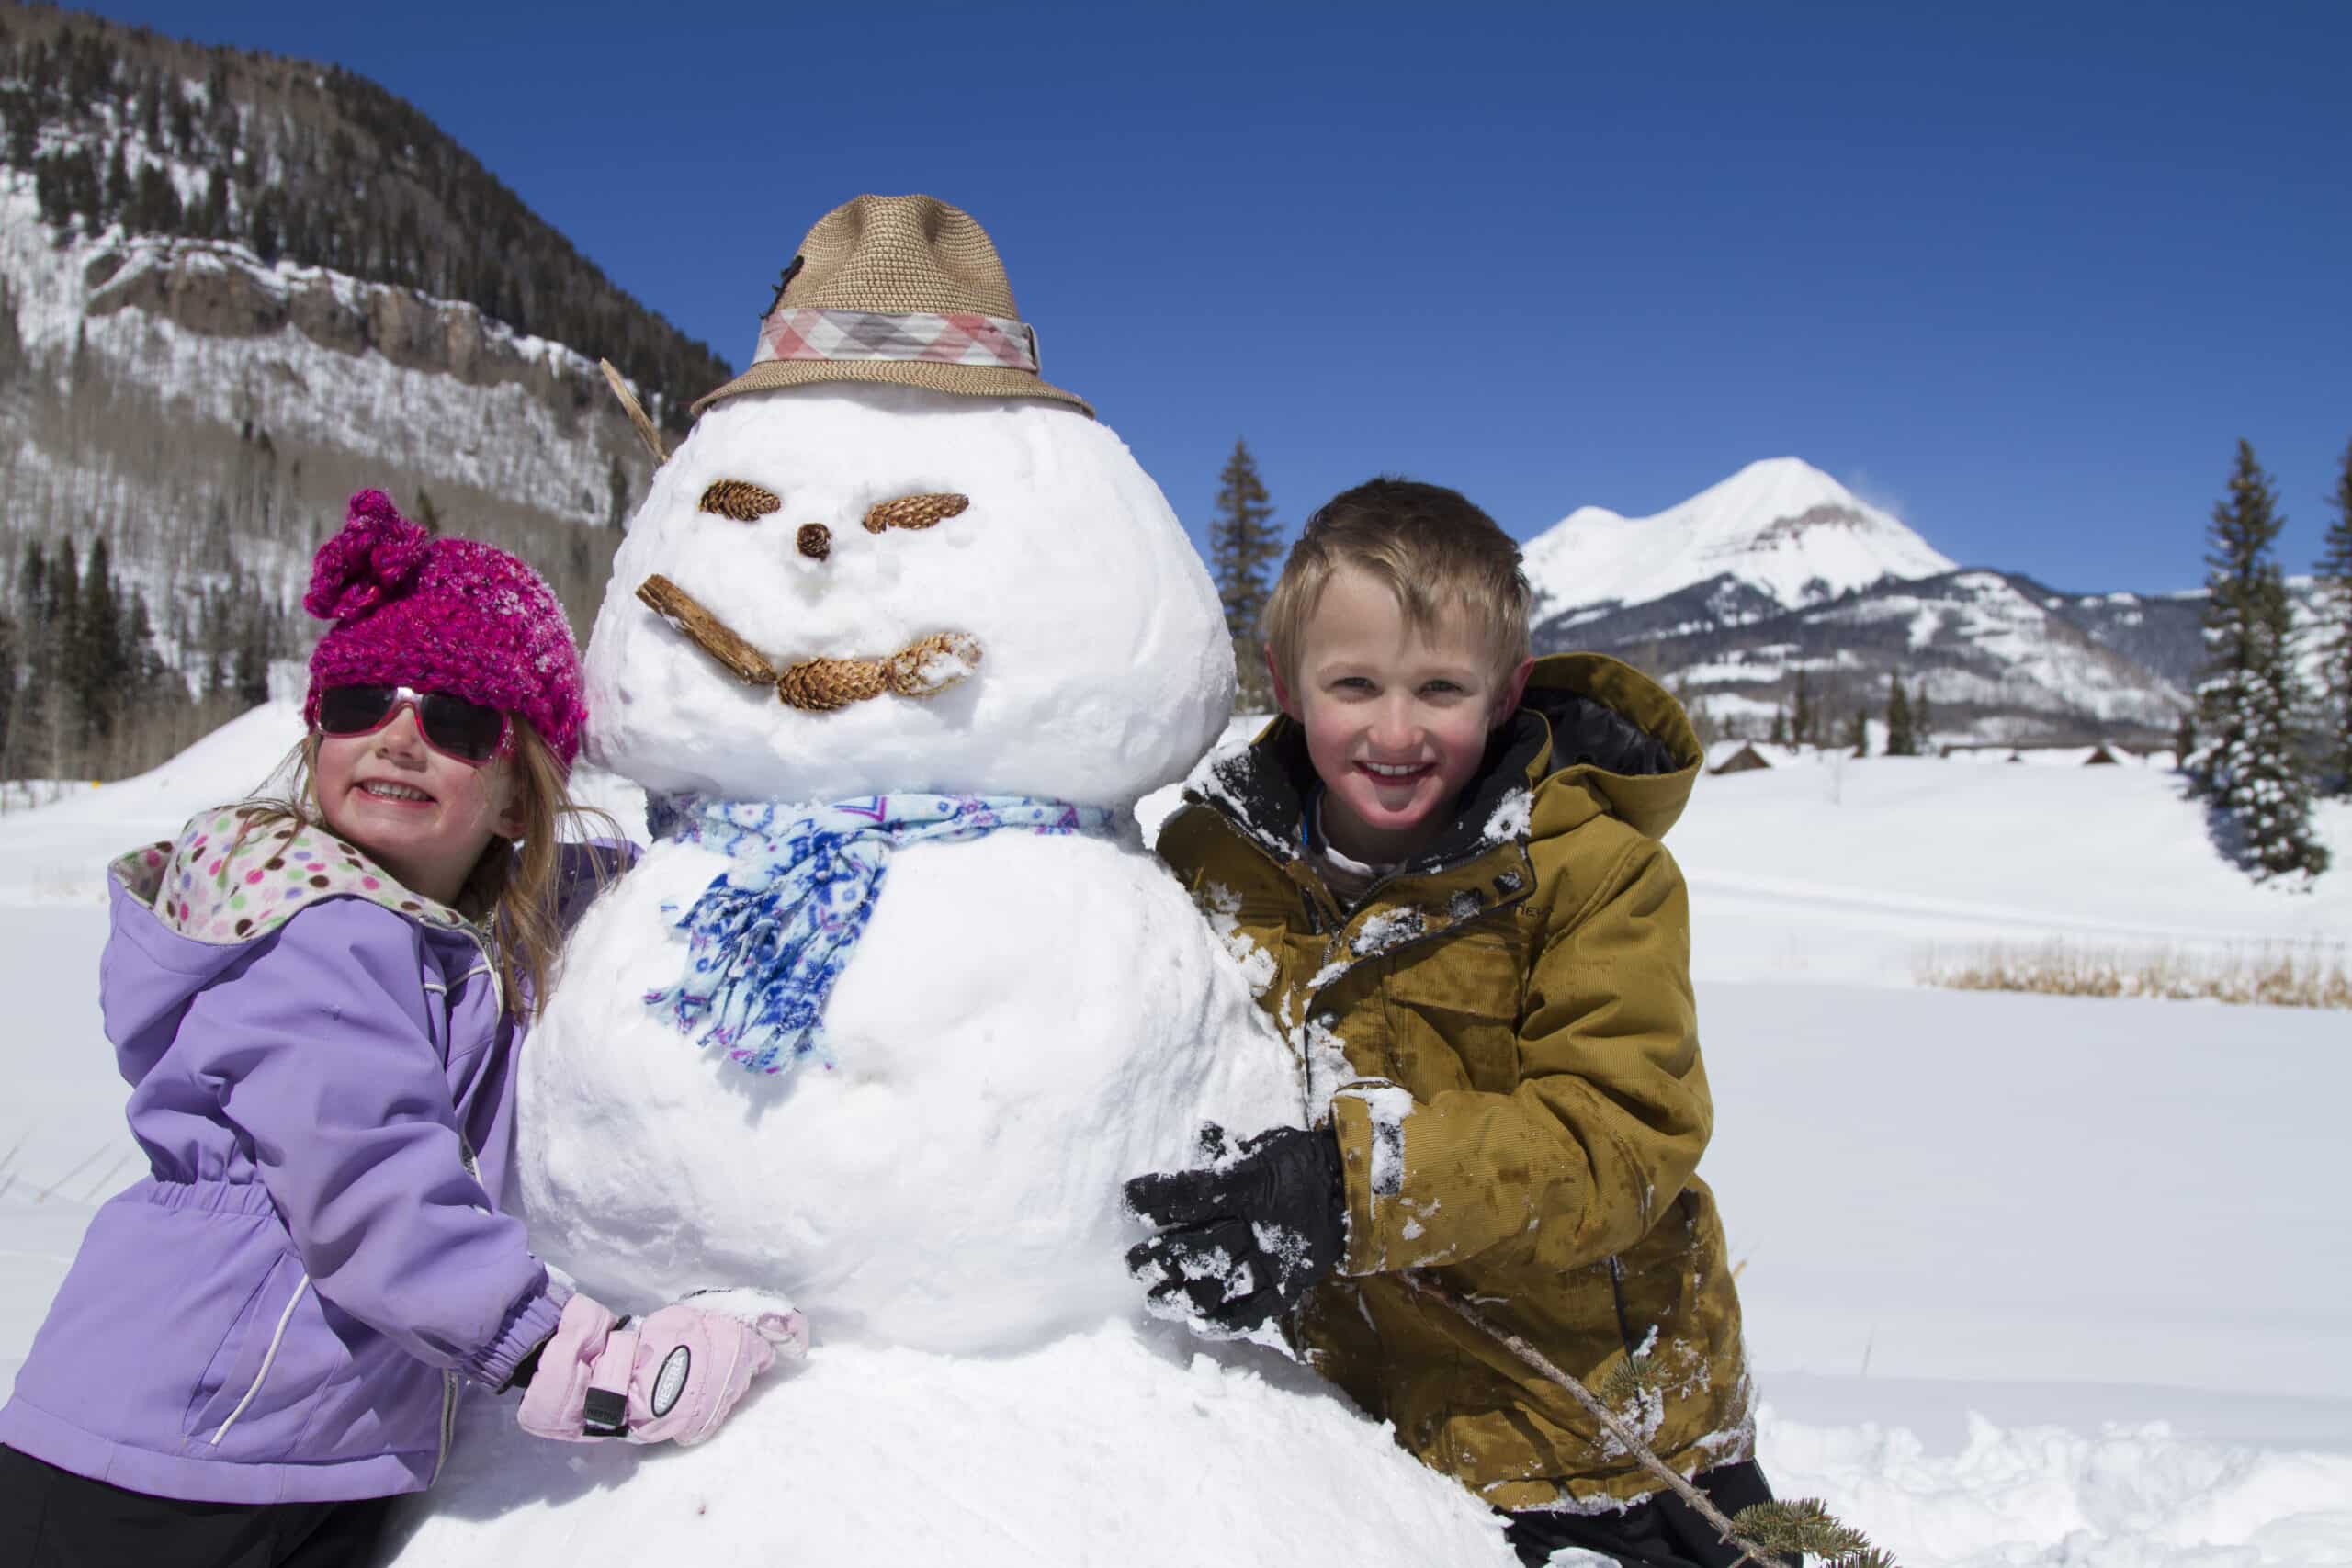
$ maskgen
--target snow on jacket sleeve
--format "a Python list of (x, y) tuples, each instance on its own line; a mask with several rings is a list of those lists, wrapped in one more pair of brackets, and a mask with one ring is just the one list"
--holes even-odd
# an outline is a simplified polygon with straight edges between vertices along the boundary
[(1712, 1130), (1712, 1105), (1697, 1045), (1694, 999), (1688, 970), (1689, 904), (1681, 874), (1665, 847), (1645, 838), (1629, 844), (1579, 909), (1548, 936), (1529, 974), (1516, 1044), (1520, 1081), (1509, 1093), (1462, 1089), (1416, 1104), (1399, 1088), (1344, 1089), (1334, 1100), (1333, 1115), (1345, 1162), (1350, 1236), (1343, 1273), (1357, 1274), (1451, 1264), (1498, 1249), (1487, 1261), (1547, 1271), (1577, 1268), (1623, 1249), (1645, 1234), (1690, 1179)]
[(493, 1386), (505, 1382), (522, 1355), (553, 1331), (560, 1307), (548, 1299), (547, 1270), (527, 1250), (521, 1223), (499, 1213), (467, 1168), (448, 1083), (429, 1030), (421, 931), (399, 914), (358, 899), (323, 903), (291, 919), (243, 966), (195, 997), (180, 1030), (202, 1050), (226, 1116), (249, 1140), (254, 1160), (320, 1296), (430, 1364), (457, 1368)]

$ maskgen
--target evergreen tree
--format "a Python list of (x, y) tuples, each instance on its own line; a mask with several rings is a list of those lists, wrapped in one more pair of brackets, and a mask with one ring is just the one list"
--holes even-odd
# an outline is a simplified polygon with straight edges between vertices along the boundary
[(249, 215), (248, 238), (252, 248), (265, 265), (274, 265), (280, 253), (279, 214), (280, 203), (276, 187), (266, 187), (254, 200)]
[(185, 683), (175, 680), (175, 671), (161, 655), (154, 643), (153, 622), (142, 590), (133, 589), (124, 622), (124, 648), (129, 670), (130, 691), (142, 705), (160, 690), (175, 684), (185, 692)]
[(201, 199), (201, 217), (191, 226), (198, 232), (209, 238), (225, 238), (229, 232), (230, 204), (222, 168), (215, 164), (209, 172), (205, 192)]
[(2303, 697), (2294, 662), (2290, 606), (2280, 573), (2269, 552), (2282, 525), (2270, 479), (2259, 467), (2249, 443), (2240, 440), (2225, 499), (2213, 508), (2207, 557), (2209, 596), (2203, 617), (2207, 659), (2198, 690), (2199, 728), (2212, 739), (2199, 759), (2193, 781), (2235, 843), (2231, 846), (2258, 878), (2325, 870), (2328, 852), (2312, 835), (2310, 785), (2290, 727)]
[(1775, 746), (1787, 745), (1789, 738), (1788, 717), (1785, 710), (1776, 705), (1768, 741)]
[(2190, 766), (2190, 760), (2197, 749), (2198, 736), (2193, 711), (2184, 711), (2177, 723), (2174, 743), (2177, 769), (2187, 773)]
[(51, 679), (57, 679), (57, 661), (72, 633), (76, 615), (80, 560), (69, 538), (55, 558), (44, 558), (38, 544), (28, 545), (32, 566), (28, 577), (32, 605), (30, 618), (41, 632), (42, 654)]
[(2347, 444), (2336, 486), (2329, 499), (2335, 512), (2324, 538), (2323, 553), (2316, 568), (2322, 592), (2323, 647), (2321, 708), (2324, 722), (2324, 765), (2332, 775), (2333, 793), (2352, 797), (2352, 444)]
[(103, 533), (95, 539), (84, 565), (75, 622), (65, 649), (65, 685), (73, 695), (85, 740), (102, 743), (112, 737), (117, 722), (133, 694), (134, 669), (119, 584), (110, 569), (110, 552)]
[(100, 218), (110, 218), (122, 212), (130, 204), (132, 189), (126, 164), (122, 142), (119, 139), (114, 143), (107, 162), (99, 213)]
[(1811, 702), (1806, 671), (1801, 665), (1796, 672), (1789, 728), (1791, 741), (1801, 747), (1815, 740), (1814, 730), (1816, 717)]
[(1279, 552), (1279, 536), (1271, 522), (1274, 510), (1245, 441), (1239, 439), (1221, 473), (1216, 516), (1210, 526), (1210, 570), (1219, 594), (1235, 653), (1241, 706), (1261, 712), (1272, 705), (1261, 649), (1261, 623), (1271, 588), (1266, 573)]
[(16, 620), (0, 615), (0, 780), (7, 776), (7, 762), (13, 756), (12, 742), (20, 655)]
[(5, 277), (0, 277), (0, 389), (5, 389), (31, 367), (17, 321), (17, 295), (14, 285)]
[(234, 695), (242, 710), (261, 705), (269, 699), (269, 664), (273, 650), (270, 622), (267, 610), (254, 604), (245, 615), (235, 648), (232, 677)]
[(1858, 706), (1852, 713), (1848, 734), (1848, 743), (1855, 758), (1865, 758), (1869, 756), (1866, 712)]
[(1933, 748), (1932, 716), (1927, 682), (1923, 674), (1918, 682), (1912, 704), (1911, 723), (1914, 754), (1922, 754)]
[(1918, 750), (1911, 703), (1898, 673), (1892, 673), (1884, 717), (1889, 733), (1884, 750), (1887, 756), (1916, 756)]
[(124, 219), (127, 227), (138, 232), (175, 233), (182, 225), (183, 214), (175, 188), (161, 164), (143, 164), (135, 183), (133, 197)]
[(618, 456), (615, 455), (609, 458), (607, 479), (607, 526), (617, 532), (625, 528), (629, 513), (629, 490), (628, 474)]
[(39, 543), (28, 541), (19, 587), (27, 677), (16, 728), (23, 739), (15, 761), (23, 776), (65, 777), (65, 740), (74, 716), (72, 695), (63, 686), (64, 650), (72, 643), (77, 616), (78, 561), (70, 539), (54, 559), (46, 556)]

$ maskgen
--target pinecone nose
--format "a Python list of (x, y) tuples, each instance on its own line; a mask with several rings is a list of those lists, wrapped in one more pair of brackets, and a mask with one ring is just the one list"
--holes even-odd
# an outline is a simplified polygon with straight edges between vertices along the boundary
[(799, 553), (812, 560), (822, 561), (829, 557), (831, 546), (831, 532), (823, 524), (810, 523), (798, 528), (797, 541)]

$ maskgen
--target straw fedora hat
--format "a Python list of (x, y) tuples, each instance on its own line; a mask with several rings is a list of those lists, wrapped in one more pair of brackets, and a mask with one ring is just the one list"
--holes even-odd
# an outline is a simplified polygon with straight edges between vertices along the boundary
[(696, 414), (720, 400), (753, 391), (842, 380), (901, 384), (973, 397), (1045, 397), (1094, 414), (1087, 401), (1041, 379), (1035, 331), (1020, 320), (1001, 262), (987, 233), (967, 213), (930, 197), (863, 195), (827, 214), (806, 235), (761, 325), (751, 367), (692, 405)]

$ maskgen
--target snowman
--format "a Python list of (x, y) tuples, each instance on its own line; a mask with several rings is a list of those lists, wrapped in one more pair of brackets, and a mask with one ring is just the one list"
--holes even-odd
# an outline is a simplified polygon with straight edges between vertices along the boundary
[(804, 1366), (763, 1381), (714, 1440), (692, 1450), (536, 1444), (497, 1402), (473, 1401), (458, 1453), (416, 1517), (401, 1562), (531, 1565), (553, 1539), (566, 1565), (641, 1562), (650, 1543), (705, 1563), (1507, 1563), (1496, 1518), (1305, 1371), (1264, 1346), (1207, 1343), (1148, 1316), (1122, 1256), (1144, 1233), (1120, 1201), (1124, 1179), (1200, 1163), (1199, 1130), (1301, 1123), (1300, 1071), (1252, 998), (1249, 974), (1141, 842), (1135, 801), (1183, 776), (1219, 734), (1232, 701), (1232, 655), (1216, 594), (1159, 491), (1082, 400), (1045, 381), (993, 244), (967, 214), (926, 197), (860, 197), (821, 220), (781, 279), (750, 369), (709, 396), (631, 523), (586, 652), (592, 758), (646, 787), (652, 845), (582, 920), (522, 1063), (518, 1198), (537, 1251), (602, 1301), (652, 1303), (718, 1283), (786, 1293), (807, 1313), (816, 1340)]

